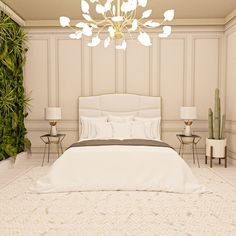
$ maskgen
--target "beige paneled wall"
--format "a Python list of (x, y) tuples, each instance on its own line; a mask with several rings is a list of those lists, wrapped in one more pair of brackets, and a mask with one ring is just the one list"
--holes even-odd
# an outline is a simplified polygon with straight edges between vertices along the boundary
[(28, 118), (26, 123), (33, 146), (33, 151), (41, 153), (43, 145), (38, 137), (48, 131), (48, 122), (44, 120), (44, 106), (62, 106), (63, 119), (57, 124), (60, 131), (67, 134), (64, 144), (65, 148), (78, 139), (77, 124), (77, 97), (109, 93), (131, 93), (163, 97), (163, 124), (162, 128), (163, 134), (163, 139), (173, 146), (178, 148), (178, 142), (175, 135), (183, 130), (183, 123), (179, 118), (179, 110), (181, 105), (197, 105), (199, 118), (193, 125), (195, 132), (203, 136), (199, 148), (202, 152), (205, 144), (204, 139), (207, 129), (207, 108), (212, 105), (214, 87), (221, 86), (223, 78), (221, 73), (223, 41), (223, 29), (214, 27), (190, 28), (176, 28), (169, 39), (159, 39), (156, 33), (150, 32), (153, 42), (152, 47), (143, 47), (133, 40), (128, 40), (128, 46), (126, 52), (118, 51), (112, 46), (108, 49), (104, 49), (102, 45), (95, 48), (87, 48), (87, 40), (74, 41), (68, 38), (68, 32), (61, 29), (29, 29), (29, 51), (25, 68), (25, 83), (27, 91), (32, 91), (32, 112)]
[(227, 30), (225, 36), (225, 42), (226, 60), (225, 64), (226, 70), (226, 106), (227, 126), (227, 134), (229, 150), (229, 154), (232, 158), (236, 160), (236, 108), (235, 104), (236, 98), (236, 19), (230, 26)]
[(184, 105), (185, 81), (185, 76), (184, 72), (185, 62), (185, 39), (176, 38), (174, 37), (166, 40), (161, 40), (160, 51), (160, 85), (159, 92), (163, 99), (163, 107), (162, 114), (163, 120), (179, 120), (179, 112), (180, 106)]

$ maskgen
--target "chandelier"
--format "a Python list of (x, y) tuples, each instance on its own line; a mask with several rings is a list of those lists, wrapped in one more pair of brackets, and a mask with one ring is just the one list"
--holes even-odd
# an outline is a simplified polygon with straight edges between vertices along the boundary
[[(164, 18), (162, 22), (157, 22), (152, 20), (148, 20), (152, 13), (152, 9), (145, 10), (139, 18), (137, 16), (137, 8), (140, 7), (145, 8), (147, 4), (147, 0), (124, 0), (121, 4), (121, 0), (106, 0), (104, 5), (100, 0), (90, 0), (91, 3), (95, 4), (95, 9), (102, 19), (100, 20), (95, 20), (90, 14), (90, 6), (87, 0), (81, 0), (82, 17), (87, 21), (77, 23), (73, 28), (70, 24), (70, 19), (65, 16), (60, 16), (60, 25), (63, 27), (68, 27), (74, 31), (70, 36), (71, 39), (80, 39), (84, 36), (91, 37), (91, 42), (89, 42), (87, 46), (94, 47), (101, 43), (100, 33), (107, 31), (107, 35), (103, 42), (106, 49), (114, 40), (116, 44), (116, 49), (126, 50), (127, 45), (126, 41), (127, 37), (134, 39), (133, 32), (138, 32), (137, 40), (144, 46), (152, 46), (151, 39), (146, 30), (159, 27), (165, 23), (173, 20), (174, 16), (174, 10), (172, 9), (164, 12)], [(159, 33), (159, 38), (167, 38), (171, 33), (171, 26), (164, 25), (162, 28), (163, 32)]]

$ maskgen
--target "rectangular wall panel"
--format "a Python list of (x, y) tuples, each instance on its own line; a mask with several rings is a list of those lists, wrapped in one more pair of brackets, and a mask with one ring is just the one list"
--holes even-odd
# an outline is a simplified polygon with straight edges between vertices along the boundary
[(62, 115), (63, 119), (70, 120), (77, 120), (77, 99), (81, 94), (81, 62), (82, 58), (81, 49), (81, 41), (75, 40), (62, 39), (58, 39), (58, 53), (57, 51), (58, 57), (58, 84), (59, 94), (58, 92), (59, 100), (59, 106), (62, 107)]
[(185, 50), (184, 39), (168, 39), (166, 40), (161, 40), (161, 44), (160, 51), (161, 54), (160, 59), (160, 92), (162, 97), (163, 103), (163, 110), (162, 115), (163, 119), (170, 120), (179, 120), (179, 114), (180, 108), (183, 104), (184, 90), (184, 70)]
[(195, 104), (197, 107), (198, 119), (204, 120), (207, 119), (208, 113), (208, 108), (211, 107), (214, 109), (213, 105), (214, 99), (214, 94), (215, 88), (219, 87), (219, 66), (220, 68), (219, 61), (219, 38), (196, 38), (194, 41), (194, 59), (193, 57), (194, 65), (193, 63), (194, 68), (194, 72), (193, 76), (194, 82), (194, 96)]
[(226, 112), (227, 116), (227, 120), (236, 121), (236, 108), (235, 104), (236, 98), (236, 32), (234, 32), (228, 36), (227, 41), (227, 71), (226, 92), (227, 90), (226, 98), (227, 110)]
[(49, 95), (49, 90), (48, 86), (49, 82), (49, 66), (50, 66), (48, 58), (49, 53), (48, 50), (48, 39), (28, 39), (28, 47), (29, 49), (27, 53), (27, 58), (24, 73), (25, 71), (25, 83), (26, 91), (30, 96), (31, 100), (30, 103), (31, 107), (31, 111), (27, 119), (32, 120), (37, 120), (44, 119), (44, 108), (48, 106), (48, 102), (50, 94)]
[(90, 66), (91, 71), (92, 81), (91, 80), (92, 90), (92, 94), (90, 95), (97, 95), (111, 93), (115, 93), (116, 89), (116, 60), (115, 49), (113, 45), (105, 49), (103, 45), (103, 41), (102, 40), (101, 44), (96, 47), (92, 48), (91, 59), (91, 68)]
[(126, 69), (125, 67), (126, 73), (126, 91), (127, 93), (131, 93), (143, 95), (149, 95), (150, 93), (150, 62), (151, 64), (150, 57), (150, 49), (149, 47), (145, 47), (139, 44), (139, 42), (132, 40), (128, 40), (126, 52), (126, 59), (125, 63)]

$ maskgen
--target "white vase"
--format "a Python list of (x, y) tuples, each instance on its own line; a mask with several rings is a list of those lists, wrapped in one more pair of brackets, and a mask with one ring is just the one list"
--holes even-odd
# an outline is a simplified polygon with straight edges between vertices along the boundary
[(184, 134), (186, 136), (191, 136), (192, 134), (191, 129), (191, 125), (185, 125)]
[(225, 156), (226, 139), (220, 139), (222, 140), (214, 139), (208, 139), (207, 137), (206, 142), (206, 156), (210, 157), (211, 153), (210, 155), (211, 149), (211, 145), (213, 148), (213, 155), (212, 153), (213, 158), (224, 158)]

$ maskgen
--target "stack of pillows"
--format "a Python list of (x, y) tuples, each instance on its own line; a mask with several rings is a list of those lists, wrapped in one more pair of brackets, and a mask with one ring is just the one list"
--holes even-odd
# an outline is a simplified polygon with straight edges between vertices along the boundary
[(80, 125), (81, 129), (80, 136), (80, 140), (97, 139), (121, 139), (119, 140), (128, 139), (141, 139), (160, 140), (160, 124), (161, 120), (160, 117), (151, 118), (147, 117), (125, 116), (116, 116), (111, 115), (107, 116), (95, 117), (90, 117), (80, 116)]

